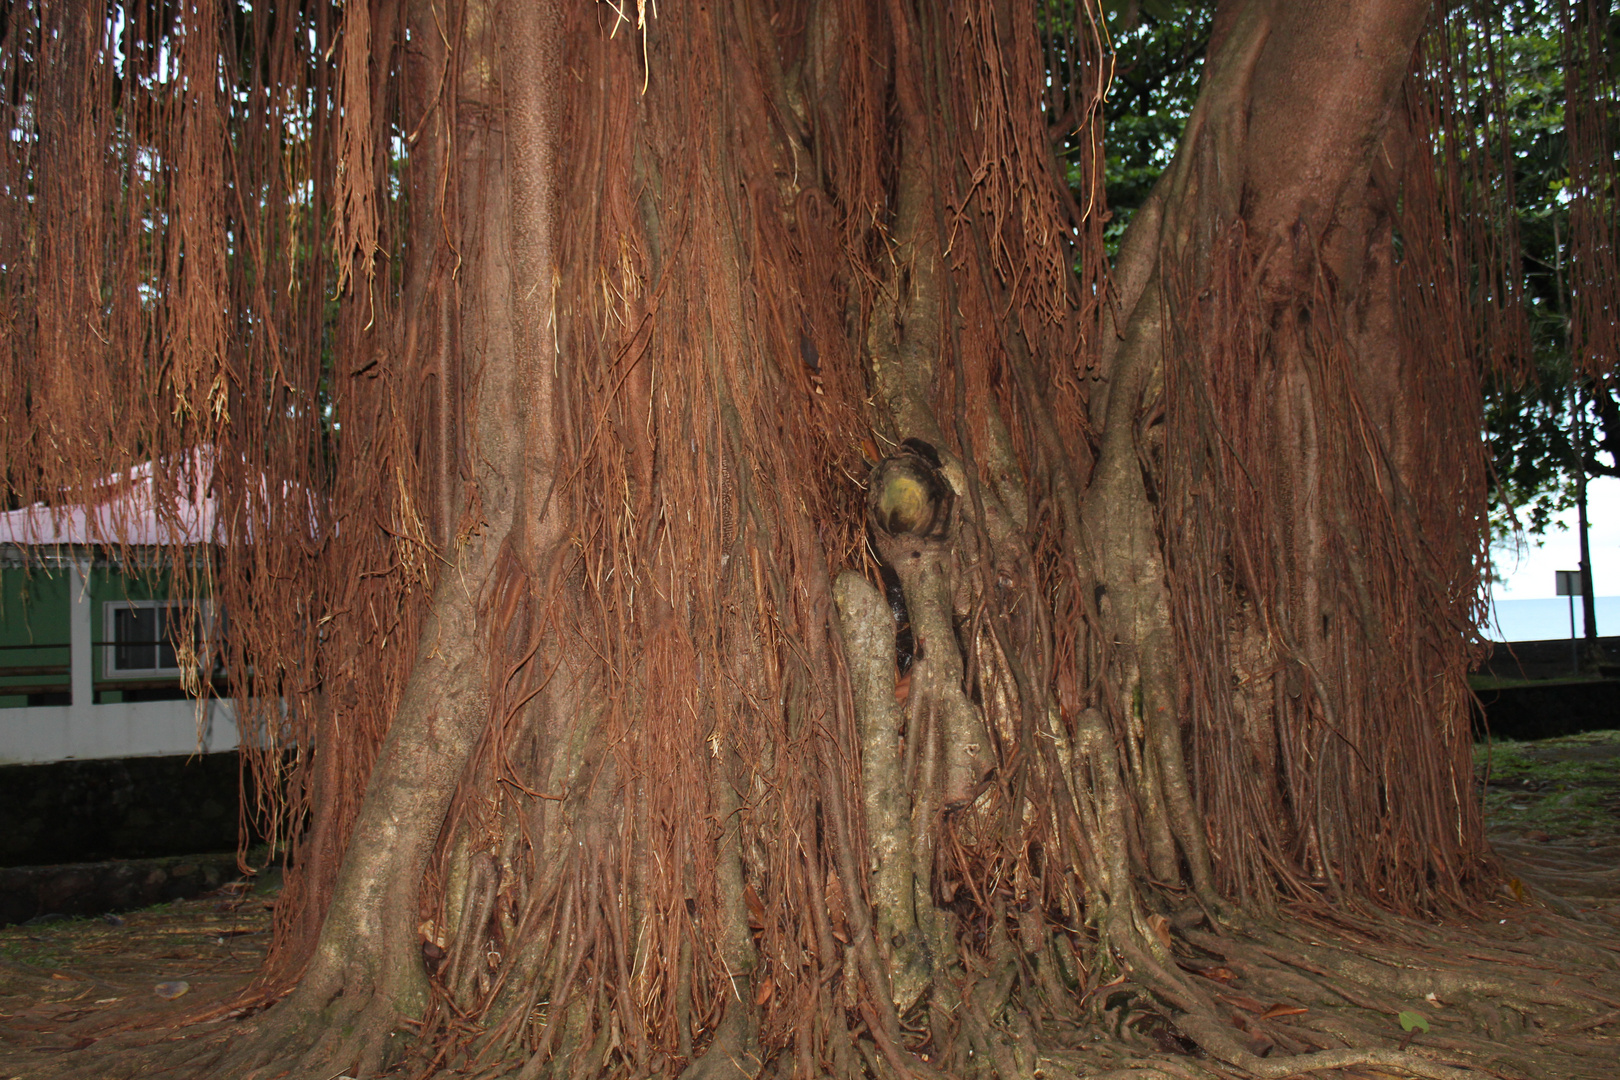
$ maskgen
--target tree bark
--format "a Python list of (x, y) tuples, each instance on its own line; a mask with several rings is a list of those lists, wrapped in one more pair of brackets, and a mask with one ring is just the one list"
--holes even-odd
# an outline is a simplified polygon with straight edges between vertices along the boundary
[[(1000, 0), (609, 5), (373, 2), (283, 33), (279, 63), (337, 63), (339, 159), (306, 179), (335, 185), (342, 301), (332, 361), (268, 412), (327, 426), (298, 472), (332, 504), (310, 611), (262, 636), (291, 686), (290, 739), (316, 799), (273, 970), (303, 972), (222, 1073), (378, 1074), (410, 1040), (421, 1067), (474, 1075), (961, 1077), (1064, 1075), (1057, 1058), (1098, 1027), (1254, 1075), (1285, 1075), (1191, 968), (1242, 935), (1280, 949), (1264, 912), (1358, 904), (1409, 913), (1461, 909), (1494, 884), (1472, 786), (1465, 675), (1482, 540), (1477, 361), (1445, 334), (1466, 269), (1446, 262), (1439, 210), (1419, 207), (1436, 167), (1407, 93), (1426, 4), (1241, 1), (1221, 5), (1199, 101), (1177, 155), (1105, 273), (1095, 130), (1108, 63), (1090, 6), (1069, 27)], [(1079, 198), (1053, 163), (1055, 116), (1083, 118)], [(1303, 1069), (1375, 1064), (1448, 1075), (1417, 1057), (1370, 1049), (1294, 1061)], [(1057, 86), (1042, 60), (1061, 51), (1075, 77)], [(301, 525), (275, 552), (317, 548)]]
[[(1414, 377), (1396, 318), (1393, 177), (1374, 170), (1407, 136), (1399, 101), (1425, 7), (1249, 4), (1224, 7), (1201, 99), (1180, 153), (1127, 238), (1107, 334), (1084, 333), (1082, 288), (1063, 270), (1049, 278), (1064, 322), (996, 321), (1050, 266), (1039, 238), (1092, 224), (1010, 216), (1001, 177), (1016, 153), (1046, 153), (1046, 133), (1003, 112), (966, 121), (983, 93), (1010, 110), (1019, 90), (956, 85), (948, 57), (1029, 48), (1006, 11), (985, 7), (990, 33), (907, 6), (815, 5), (786, 25), (744, 5), (692, 10), (633, 25), (603, 11), (546, 22), (472, 5), (450, 53), (459, 335), (471, 483), (417, 662), (371, 787), (311, 970), (288, 1009), (374, 984), (395, 1016), (416, 1016), (431, 985), (430, 1033), (454, 1011), (488, 1020), (476, 1052), (525, 1062), (526, 1077), (619, 1054), (634, 1068), (717, 1075), (774, 1052), (925, 1073), (900, 1021), (920, 1025), (945, 1068), (1015, 1072), (1022, 1045), (992, 1023), (1012, 1001), (1058, 1003), (1122, 970), (1182, 1010), (1207, 1008), (1178, 972), (1168, 918), (1193, 919), (1179, 890), (1227, 920), (1230, 900), (1374, 892), (1422, 873), (1428, 894), (1464, 897), (1481, 851), (1476, 817), (1414, 867), (1372, 835), (1419, 835), (1460, 806), (1444, 778), (1466, 752), (1466, 728), (1399, 734), (1429, 776), (1411, 813), (1388, 805), (1400, 769), (1366, 714), (1410, 693), (1422, 669), (1386, 678), (1388, 619), (1407, 617), (1417, 569), (1398, 548), (1420, 526), (1405, 495), (1422, 441), (1395, 386)], [(447, 958), (436, 982), (420, 973), (415, 895), (426, 875), (430, 943)], [(1094, 391), (1062, 374), (1062, 349), (1096, 349)], [(1256, 1060), (1216, 1028), (1193, 1025), (1208, 1050), (1246, 1068)], [(896, 65), (874, 67), (839, 44), (855, 31)], [(867, 431), (884, 450), (870, 472), (854, 456)], [(570, 136), (569, 181), (548, 147)], [(551, 240), (552, 191), (570, 228)], [(1082, 454), (1064, 424), (1090, 424)], [(1336, 492), (1330, 469), (1359, 479)]]

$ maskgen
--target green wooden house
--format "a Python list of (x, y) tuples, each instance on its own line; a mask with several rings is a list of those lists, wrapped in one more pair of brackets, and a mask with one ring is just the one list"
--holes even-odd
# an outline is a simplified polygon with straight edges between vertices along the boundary
[[(211, 500), (203, 490), (157, 520), (149, 464), (126, 479), (110, 478), (108, 500), (92, 507), (29, 507), (0, 515), (0, 764), (221, 751), (237, 747), (237, 733), (231, 703), (213, 698), (199, 702), (186, 693), (186, 684), (213, 678), (221, 620), (207, 600), (182, 599), (175, 578), (193, 559), (208, 558), (214, 518)], [(115, 549), (136, 556), (123, 561), (110, 556)]]

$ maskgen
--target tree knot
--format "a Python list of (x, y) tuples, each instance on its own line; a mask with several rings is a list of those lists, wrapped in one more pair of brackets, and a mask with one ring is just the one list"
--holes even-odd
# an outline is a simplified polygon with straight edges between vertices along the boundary
[(873, 467), (868, 496), (868, 510), (873, 525), (890, 536), (907, 535), (929, 540), (943, 539), (948, 532), (955, 494), (940, 470), (940, 459), (934, 447), (920, 439), (908, 438), (890, 455)]

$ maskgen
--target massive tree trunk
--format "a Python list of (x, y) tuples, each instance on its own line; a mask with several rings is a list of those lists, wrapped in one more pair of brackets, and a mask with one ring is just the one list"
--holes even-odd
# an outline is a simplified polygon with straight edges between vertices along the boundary
[[(476, 514), (446, 548), (413, 671), (369, 787), (311, 966), (269, 1030), (364, 1006), (370, 1022), (329, 1063), (374, 1065), (382, 1036), (428, 1001), (421, 950), (435, 958), (430, 1033), (462, 1015), (482, 1027), (459, 1053), (552, 1069), (754, 1071), (767, 1057), (794, 1071), (1019, 1070), (1033, 1036), (1001, 1026), (1010, 1004), (1063, 1016), (1120, 973), (1188, 1008), (1168, 928), (1225, 916), (1227, 901), (1360, 896), (1400, 910), (1463, 902), (1487, 872), (1470, 786), (1462, 665), (1478, 537), (1464, 507), (1437, 522), (1410, 502), (1444, 440), (1470, 444), (1469, 417), (1415, 434), (1408, 388), (1431, 376), (1398, 327), (1390, 245), (1398, 171), (1375, 180), (1376, 154), (1404, 151), (1403, 87), (1425, 7), (1367, 5), (1350, 19), (1313, 7), (1238, 4), (1223, 12), (1203, 98), (1180, 155), (1129, 236), (1114, 306), (1096, 304), (1098, 192), (1077, 207), (1050, 169), (1035, 27), (993, 4), (957, 12), (820, 4), (773, 14), (743, 5), (667, 12), (634, 27), (599, 7), (520, 29), (517, 12), (469, 6), (444, 57), (417, 10), (405, 62), (451, 72), (412, 78), (401, 127), (428, 133), (411, 151), (412, 214), (454, 223), (460, 329), (445, 351), (461, 368)], [(1216, 1056), (1251, 1061), (1231, 1035), (1183, 1023)], [(544, 214), (553, 189), (563, 209), (555, 264)], [(559, 61), (537, 61), (536, 42), (561, 43)]]
[[(263, 632), (258, 668), (280, 661), (291, 719), (267, 725), (262, 762), (293, 761), (291, 807), (313, 819), (296, 838), (266, 998), (295, 985), (211, 1074), (373, 1074), (410, 1041), (427, 1064), (483, 1075), (1067, 1075), (1099, 1022), (1144, 1053), (1192, 1051), (1261, 1076), (1362, 1063), (1452, 1075), (1354, 1023), (1311, 1038), (1231, 1026), (1199, 971), (1237, 939), (1296, 958), (1291, 995), (1326, 964), (1375, 982), (1383, 969), (1313, 954), (1262, 916), (1284, 902), (1314, 913), (1463, 911), (1494, 883), (1472, 787), (1465, 674), (1477, 598), (1483, 503), (1477, 367), (1454, 326), (1458, 268), (1441, 260), (1426, 119), (1411, 81), (1426, 4), (1223, 4), (1200, 101), (1180, 151), (1106, 274), (1096, 115), (1106, 74), (1091, 8), (1042, 33), (1028, 11), (999, 2), (649, 5), (378, 2), (345, 10), (330, 166), (343, 303), (328, 393), (330, 526), (298, 580), (315, 583), (295, 631)], [(1079, 130), (1075, 190), (1052, 157), (1056, 117)], [(273, 586), (244, 572), (242, 622)], [(1286, 1064), (1256, 1056), (1274, 1047), (1323, 1053)], [(271, 406), (267, 430), (317, 416)], [(337, 43), (323, 14), (309, 40)]]
[[(1459, 280), (1459, 267), (1396, 257), (1397, 238), (1419, 253), (1438, 245), (1432, 206), (1414, 199), (1435, 167), (1401, 95), (1427, 9), (1424, 4), (1363, 4), (1351, 12), (1308, 5), (1236, 5), (1221, 10), (1199, 101), (1179, 153), (1127, 243), (1153, 252), (1128, 251), (1122, 341), (1114, 354), (1091, 517), (1108, 578), (1136, 583), (1121, 604), (1139, 629), (1114, 632), (1140, 652), (1146, 724), (1163, 723), (1166, 756), (1189, 740), (1204, 824), (1182, 826), (1176, 838), (1193, 868), (1204, 861), (1199, 833), (1207, 828), (1220, 892), (1262, 901), (1278, 886), (1295, 897), (1369, 895), (1397, 908), (1460, 901), (1487, 867), (1471, 780), (1465, 679), (1481, 541), (1477, 377), (1472, 378), (1455, 295), (1423, 289), (1429, 273)], [(1187, 801), (1178, 778), (1164, 794), (1179, 820)], [(1163, 409), (1162, 431), (1141, 431), (1139, 418)], [(1125, 566), (1157, 558), (1151, 573), (1132, 576)]]

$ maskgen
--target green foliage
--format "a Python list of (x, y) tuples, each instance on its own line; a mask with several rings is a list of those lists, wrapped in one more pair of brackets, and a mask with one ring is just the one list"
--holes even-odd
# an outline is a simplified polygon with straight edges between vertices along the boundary
[(1410, 1033), (1415, 1030), (1427, 1034), (1430, 1030), (1430, 1025), (1422, 1015), (1414, 1011), (1407, 1010), (1398, 1013), (1397, 1019), (1404, 1031)]
[(1512, 137), (1513, 178), (1525, 270), (1524, 279), (1534, 358), (1533, 378), (1522, 386), (1506, 382), (1487, 388), (1486, 433), (1493, 452), (1495, 470), (1491, 498), (1493, 534), (1504, 537), (1519, 526), (1535, 536), (1545, 531), (1554, 516), (1573, 505), (1573, 445), (1568, 433), (1569, 371), (1558, 269), (1561, 257), (1558, 249), (1568, 230), (1567, 181), (1567, 146), (1564, 134), (1564, 76), (1558, 27), (1553, 17), (1534, 19), (1534, 3), (1508, 8), (1509, 21), (1498, 40), (1504, 83), (1502, 100)]
[[(1521, 528), (1533, 536), (1543, 535), (1555, 516), (1574, 505), (1579, 446), (1573, 431), (1571, 394), (1574, 378), (1567, 338), (1568, 284), (1566, 276), (1570, 230), (1570, 163), (1565, 121), (1565, 63), (1557, 8), (1542, 0), (1503, 4), (1499, 23), (1469, 31), (1477, 36), (1489, 32), (1501, 66), (1500, 106), (1507, 120), (1516, 218), (1523, 250), (1523, 283), (1533, 356), (1533, 373), (1525, 384), (1500, 383), (1486, 387), (1486, 434), (1492, 449), (1495, 473), (1490, 496), (1493, 535), (1504, 538)], [(1620, 433), (1605, 433), (1602, 406), (1588, 413), (1584, 454), (1588, 473), (1620, 474), (1613, 456), (1593, 453), (1590, 447)], [(1613, 389), (1589, 383), (1579, 389), (1582, 399), (1608, 398)]]
[(1108, 101), (1105, 139), (1107, 195), (1113, 216), (1104, 235), (1113, 256), (1131, 219), (1173, 157), (1196, 98), (1215, 4), (1186, 0), (1179, 2), (1105, 4), (1114, 51), (1114, 72)]

